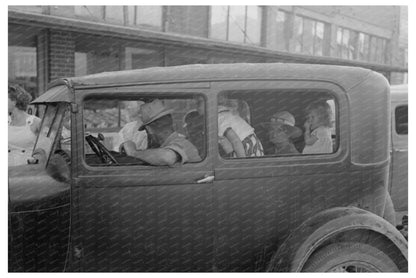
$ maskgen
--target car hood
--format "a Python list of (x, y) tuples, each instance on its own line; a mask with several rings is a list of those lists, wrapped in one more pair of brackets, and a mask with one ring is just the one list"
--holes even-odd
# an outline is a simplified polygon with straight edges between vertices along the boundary
[(22, 165), (9, 167), (8, 175), (9, 191), (9, 212), (15, 212), (39, 210), (43, 210), (65, 205), (69, 204), (70, 196), (70, 183), (59, 181), (51, 177), (46, 171), (43, 165)]

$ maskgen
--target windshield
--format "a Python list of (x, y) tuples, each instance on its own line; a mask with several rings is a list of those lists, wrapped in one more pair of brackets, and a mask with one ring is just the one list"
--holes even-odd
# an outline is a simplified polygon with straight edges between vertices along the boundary
[(53, 150), (55, 139), (58, 133), (60, 125), (61, 124), (66, 105), (57, 103), (49, 103), (46, 107), (39, 134), (35, 145), (34, 150), (38, 150), (40, 149), (44, 151), (46, 155), (46, 158), (49, 158), (50, 152)]

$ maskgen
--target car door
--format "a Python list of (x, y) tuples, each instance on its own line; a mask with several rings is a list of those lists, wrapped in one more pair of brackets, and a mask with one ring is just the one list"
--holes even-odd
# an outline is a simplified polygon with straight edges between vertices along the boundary
[[(85, 103), (89, 97), (97, 97), (97, 104), (99, 97), (113, 99), (123, 96), (132, 99), (138, 95), (146, 100), (158, 98), (174, 98), (190, 100), (197, 94), (205, 100), (205, 108), (210, 99), (206, 92), (209, 86), (199, 84), (187, 86), (183, 84), (177, 85), (167, 85), (126, 88), (106, 88), (82, 91), (77, 96), (81, 108), (77, 120), (78, 136), (77, 141), (79, 155), (77, 159), (78, 166), (74, 197), (76, 201), (75, 212), (75, 232), (74, 249), (78, 254), (78, 262), (73, 262), (83, 271), (204, 271), (211, 270), (213, 263), (214, 210), (212, 200), (212, 185), (213, 168), (211, 156), (212, 143), (207, 140), (205, 146), (207, 155), (199, 162), (173, 166), (126, 165), (118, 166), (111, 165), (91, 166), (84, 158), (84, 153), (87, 149), (84, 142), (86, 119)], [(186, 111), (195, 108), (189, 102), (178, 104), (173, 113), (175, 130), (182, 128), (181, 120)], [(206, 121), (204, 134), (210, 133), (212, 128)]]
[[(289, 81), (251, 81), (220, 82), (212, 84), (212, 89), (218, 93), (217, 98), (220, 103), (227, 98), (229, 109), (250, 124), (263, 146), (265, 153), (264, 157), (233, 158), (222, 156), (219, 146), (215, 162), (214, 199), (217, 218), (215, 244), (215, 267), (220, 271), (264, 271), (273, 253), (289, 233), (295, 227), (319, 211), (332, 206), (346, 204), (356, 197), (348, 192), (349, 180), (358, 179), (351, 176), (346, 172), (347, 134), (347, 100), (341, 89), (335, 85), (323, 82), (299, 80)], [(268, 145), (269, 137), (263, 127), (277, 111), (289, 111), (295, 118), (297, 127), (302, 128), (305, 118), (304, 110), (310, 101), (324, 97), (325, 101), (335, 103), (332, 117), (333, 125), (332, 131), (334, 144), (333, 152), (313, 155), (302, 155), (303, 143), (301, 138), (293, 143), (300, 153), (290, 154), (274, 155)]]
[(396, 219), (396, 223), (401, 223), (401, 218), (403, 214), (407, 214), (408, 206), (408, 105), (406, 101), (392, 100), (392, 148), (391, 182), (391, 195), (395, 210), (396, 210), (398, 219)]

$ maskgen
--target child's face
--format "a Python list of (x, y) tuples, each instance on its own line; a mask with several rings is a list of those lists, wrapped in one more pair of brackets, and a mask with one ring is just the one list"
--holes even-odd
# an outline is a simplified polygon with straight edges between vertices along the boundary
[(311, 110), (307, 116), (307, 120), (310, 124), (311, 129), (314, 129), (320, 126), (321, 125), (321, 121), (320, 116), (318, 112), (319, 111), (313, 110), (312, 111)]
[(275, 144), (281, 144), (288, 143), (289, 141), (289, 137), (284, 128), (284, 125), (278, 124), (274, 124), (269, 131), (269, 141)]

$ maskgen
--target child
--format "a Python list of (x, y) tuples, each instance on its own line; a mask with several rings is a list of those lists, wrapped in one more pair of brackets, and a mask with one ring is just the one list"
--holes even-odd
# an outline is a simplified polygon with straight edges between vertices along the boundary
[(292, 141), (292, 139), (296, 138), (302, 135), (301, 129), (295, 126), (295, 120), (294, 116), (290, 113), (286, 111), (282, 111), (274, 114), (271, 119), (268, 125), (269, 128), (268, 133), (270, 142), (274, 145), (274, 154), (278, 155), (287, 154), (299, 154), (299, 151), (295, 147)]
[(312, 102), (306, 109), (307, 115), (307, 119), (304, 124), (305, 130), (304, 136), (305, 142), (305, 146), (302, 153), (307, 154), (332, 153), (332, 149), (331, 128), (331, 109), (328, 103), (325, 100)]
[(232, 107), (227, 107), (227, 102), (225, 98), (220, 98), (218, 109), (218, 130), (219, 142), (225, 152), (228, 154), (232, 153), (232, 157), (255, 157), (264, 155), (263, 146), (257, 137), (254, 132), (254, 128), (250, 126), (247, 122), (236, 113), (232, 111)]

